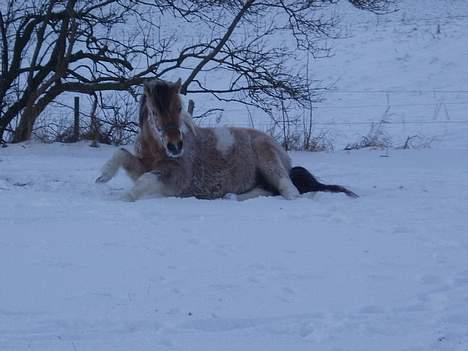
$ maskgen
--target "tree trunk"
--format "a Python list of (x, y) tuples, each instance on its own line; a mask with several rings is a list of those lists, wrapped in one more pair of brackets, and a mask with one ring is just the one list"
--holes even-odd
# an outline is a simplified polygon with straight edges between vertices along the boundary
[(21, 116), (19, 124), (14, 133), (13, 143), (23, 142), (30, 139), (32, 135), (33, 127), (35, 121), (38, 115), (34, 108), (28, 106), (24, 111)]
[(0, 143), (6, 142), (5, 141), (3, 137), (7, 126), (8, 125), (4, 123), (5, 121), (0, 119)]
[(13, 143), (23, 142), (31, 138), (34, 124), (39, 116), (44, 110), (48, 105), (52, 101), (64, 91), (60, 86), (54, 86), (56, 87), (48, 91), (45, 95), (38, 99), (34, 95), (29, 98), (28, 102), (21, 115), (20, 121), (18, 126), (15, 130), (14, 134)]

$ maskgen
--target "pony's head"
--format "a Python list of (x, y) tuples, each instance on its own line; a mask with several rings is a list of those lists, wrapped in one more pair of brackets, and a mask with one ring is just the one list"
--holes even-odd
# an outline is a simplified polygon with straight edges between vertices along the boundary
[(183, 135), (182, 131), (184, 126), (184, 113), (182, 110), (182, 102), (180, 97), (181, 79), (176, 82), (171, 82), (159, 80), (151, 80), (144, 83), (145, 102), (148, 113), (148, 121), (149, 125), (153, 130), (159, 139), (159, 141), (165, 149), (166, 153), (169, 157), (176, 158), (182, 156), (183, 152)]

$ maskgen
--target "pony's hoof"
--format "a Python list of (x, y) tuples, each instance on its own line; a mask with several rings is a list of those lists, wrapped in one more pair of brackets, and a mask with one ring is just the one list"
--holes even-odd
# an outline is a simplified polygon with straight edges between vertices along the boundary
[(223, 199), (229, 200), (238, 201), (238, 197), (237, 194), (233, 193), (227, 193), (227, 194), (223, 196)]
[(102, 175), (97, 178), (96, 177), (95, 183), (106, 183), (112, 178), (108, 175), (102, 174)]
[(296, 189), (285, 192), (281, 193), (281, 194), (284, 198), (288, 200), (292, 200), (296, 199), (300, 197), (300, 193), (296, 190), (294, 190)]
[(121, 196), (121, 200), (125, 202), (134, 202), (136, 201), (135, 197), (130, 193), (128, 192), (126, 193)]

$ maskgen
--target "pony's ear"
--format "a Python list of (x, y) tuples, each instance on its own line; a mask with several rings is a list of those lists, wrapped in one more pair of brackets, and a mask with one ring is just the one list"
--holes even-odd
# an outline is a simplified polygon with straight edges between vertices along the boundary
[(180, 93), (182, 85), (182, 80), (180, 77), (174, 84), (175, 88), (176, 88), (178, 93)]
[(152, 89), (153, 85), (151, 81), (145, 81), (143, 84), (144, 95), (149, 96), (151, 96)]

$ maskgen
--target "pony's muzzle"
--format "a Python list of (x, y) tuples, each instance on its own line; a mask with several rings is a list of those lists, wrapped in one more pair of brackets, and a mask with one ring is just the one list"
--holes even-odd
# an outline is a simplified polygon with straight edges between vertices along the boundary
[(172, 157), (180, 157), (183, 153), (183, 141), (181, 140), (176, 143), (168, 142), (166, 146), (167, 151), (169, 156)]

